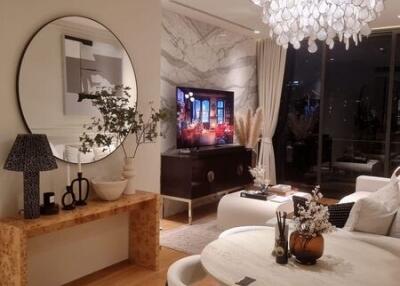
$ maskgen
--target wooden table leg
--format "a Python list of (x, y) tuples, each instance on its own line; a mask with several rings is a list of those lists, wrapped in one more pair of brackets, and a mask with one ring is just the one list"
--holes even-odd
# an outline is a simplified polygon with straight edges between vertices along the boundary
[(156, 199), (142, 203), (134, 210), (130, 212), (129, 249), (129, 258), (132, 263), (154, 270), (158, 270), (159, 266), (159, 226), (160, 216), (159, 212), (160, 206), (160, 200), (158, 195)]
[(0, 286), (23, 286), (27, 285), (27, 250), (26, 252), (27, 244), (27, 238), (25, 232), (19, 228), (1, 223), (0, 230)]

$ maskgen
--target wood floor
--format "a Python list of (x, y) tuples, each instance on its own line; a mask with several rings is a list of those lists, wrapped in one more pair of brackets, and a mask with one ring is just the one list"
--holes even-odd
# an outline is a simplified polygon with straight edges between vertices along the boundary
[[(188, 255), (187, 254), (167, 248), (161, 246), (160, 257), (160, 269), (156, 272), (148, 270), (144, 268), (129, 264), (128, 261), (122, 262), (72, 282), (65, 285), (69, 286), (153, 286), (165, 286), (167, 270), (172, 263)], [(161, 224), (163, 230), (172, 229), (187, 224), (187, 213), (182, 213), (167, 219), (162, 219)], [(200, 219), (211, 219), (216, 217), (217, 203), (200, 207), (195, 209), (194, 216), (194, 221)], [(210, 277), (208, 277), (192, 286), (215, 286), (220, 285)], [(322, 203), (329, 205), (338, 202), (334, 199), (323, 198)]]
[[(188, 255), (187, 254), (167, 248), (161, 246), (160, 257), (160, 269), (156, 272), (148, 270), (144, 268), (129, 264), (128, 260), (99, 271), (67, 284), (67, 286), (151, 286), (165, 286), (166, 280), (166, 274), (169, 267), (172, 263)], [(175, 228), (187, 224), (187, 213), (182, 213), (167, 219), (163, 219), (161, 222), (161, 226), (163, 230)], [(210, 204), (196, 209), (194, 213), (194, 220), (211, 218), (215, 217), (216, 204)], [(201, 281), (195, 284), (197, 286), (216, 286), (220, 284), (208, 277)]]

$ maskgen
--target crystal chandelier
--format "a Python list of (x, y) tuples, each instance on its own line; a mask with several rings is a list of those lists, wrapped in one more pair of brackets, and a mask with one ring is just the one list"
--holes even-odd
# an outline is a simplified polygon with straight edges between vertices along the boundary
[(334, 39), (337, 35), (339, 41), (344, 42), (346, 49), (349, 49), (351, 38), (356, 45), (361, 41), (363, 36), (367, 36), (372, 32), (368, 24), (375, 20), (384, 9), (384, 0), (250, 0), (255, 4), (263, 8), (263, 22), (270, 26), (270, 34), (271, 38), (275, 37), (277, 44), (287, 48), (289, 43), (296, 49), (300, 49), (300, 42), (308, 37), (308, 52), (315, 53), (318, 48), (315, 40), (325, 41), (331, 50), (334, 46)]

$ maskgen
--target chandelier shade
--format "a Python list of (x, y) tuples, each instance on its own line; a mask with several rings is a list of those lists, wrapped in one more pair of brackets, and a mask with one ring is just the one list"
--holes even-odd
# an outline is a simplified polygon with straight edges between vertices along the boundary
[(263, 22), (267, 24), (270, 28), (270, 36), (275, 39), (276, 43), (286, 49), (290, 43), (295, 49), (299, 49), (303, 40), (308, 39), (308, 52), (315, 53), (318, 49), (316, 41), (323, 41), (328, 45), (331, 50), (334, 46), (334, 40), (337, 36), (340, 42), (344, 42), (346, 49), (348, 49), (352, 40), (356, 46), (361, 41), (363, 36), (367, 36), (372, 32), (368, 24), (375, 20), (384, 9), (384, 0), (250, 0), (255, 4), (263, 8)]

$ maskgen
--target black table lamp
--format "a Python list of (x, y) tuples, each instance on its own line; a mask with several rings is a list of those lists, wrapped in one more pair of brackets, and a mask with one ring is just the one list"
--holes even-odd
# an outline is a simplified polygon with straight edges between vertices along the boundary
[(20, 134), (17, 137), (5, 163), (4, 169), (14, 171), (18, 171), (23, 172), (24, 178), (24, 219), (32, 219), (40, 217), (40, 193), (39, 189), (40, 181), (39, 171), (45, 171), (52, 170), (57, 168), (56, 160), (53, 156), (48, 140), (46, 135), (38, 134)]

